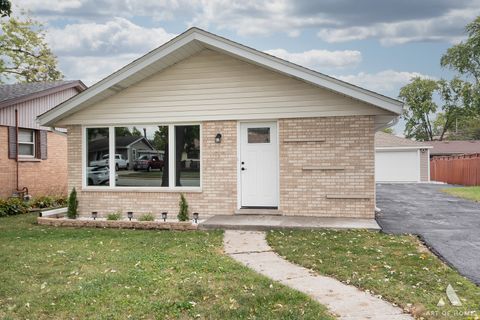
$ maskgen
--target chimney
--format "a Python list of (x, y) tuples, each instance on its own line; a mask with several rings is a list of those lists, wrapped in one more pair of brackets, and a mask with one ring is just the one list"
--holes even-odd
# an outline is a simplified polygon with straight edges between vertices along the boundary
[(145, 139), (147, 138), (146, 129), (147, 128), (143, 128), (144, 135)]

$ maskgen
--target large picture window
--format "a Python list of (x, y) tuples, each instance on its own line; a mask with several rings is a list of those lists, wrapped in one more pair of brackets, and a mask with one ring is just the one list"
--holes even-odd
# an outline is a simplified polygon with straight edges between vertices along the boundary
[(86, 172), (86, 181), (88, 186), (108, 186), (110, 183), (109, 158), (109, 128), (88, 128), (86, 131), (86, 153), (87, 163), (85, 174)]
[(201, 150), (200, 125), (135, 125), (119, 127), (86, 128), (87, 175), (86, 180), (88, 186), (133, 187), (179, 188), (184, 187), (188, 188), (201, 186), (201, 167), (200, 154)]

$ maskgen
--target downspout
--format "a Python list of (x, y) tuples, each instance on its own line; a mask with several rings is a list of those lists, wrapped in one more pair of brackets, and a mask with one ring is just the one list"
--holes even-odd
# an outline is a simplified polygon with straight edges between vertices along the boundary
[(16, 136), (15, 140), (16, 144), (16, 192), (19, 197), (21, 196), (24, 200), (28, 199), (28, 196), (29, 192), (27, 187), (23, 187), (21, 190), (19, 187), (19, 120), (18, 111), (19, 110), (15, 109), (15, 126)]

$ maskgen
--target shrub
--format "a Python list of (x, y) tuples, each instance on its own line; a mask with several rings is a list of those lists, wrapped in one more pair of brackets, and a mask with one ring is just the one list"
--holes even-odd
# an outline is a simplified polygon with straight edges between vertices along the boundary
[(117, 211), (118, 212), (114, 212), (107, 215), (107, 220), (120, 220), (121, 218), (121, 213)]
[(0, 199), (0, 217), (11, 216), (13, 215), (24, 214), (28, 212), (28, 205), (26, 202), (19, 198), (10, 198), (6, 200)]
[(41, 196), (33, 198), (29, 202), (30, 209), (31, 208), (37, 208), (42, 209), (46, 208), (61, 207), (66, 205), (68, 201), (67, 197), (61, 196)]
[(77, 195), (75, 187), (72, 190), (68, 199), (68, 207), (67, 214), (68, 218), (73, 219), (75, 219), (77, 215), (77, 208), (78, 206)]
[(154, 221), (155, 219), (154, 215), (151, 213), (147, 213), (142, 215), (138, 218), (138, 221)]
[(187, 221), (189, 220), (188, 209), (188, 204), (186, 199), (183, 194), (180, 194), (179, 208), (179, 212), (177, 216), (178, 220), (181, 221)]

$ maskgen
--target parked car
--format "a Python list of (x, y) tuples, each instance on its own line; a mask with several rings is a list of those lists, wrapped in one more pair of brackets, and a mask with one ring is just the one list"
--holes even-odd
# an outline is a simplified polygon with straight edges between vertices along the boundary
[[(88, 177), (87, 185), (101, 185), (105, 184), (109, 182), (109, 170), (107, 166), (98, 166), (96, 167), (87, 167)], [(118, 174), (115, 175), (116, 180), (118, 180)]]
[[(123, 169), (128, 169), (128, 163), (126, 159), (121, 155), (119, 154), (115, 154), (115, 164), (116, 170)], [(108, 164), (109, 158), (109, 154), (105, 154), (102, 158), (101, 160), (97, 160), (93, 161), (90, 162), (90, 166), (95, 167), (107, 166)]]
[(163, 159), (160, 159), (159, 156), (153, 155), (143, 155), (138, 158), (138, 159), (134, 161), (134, 164), (133, 169), (136, 171), (141, 170), (145, 170), (150, 171), (153, 169), (160, 169), (160, 171), (163, 171), (164, 163)]

